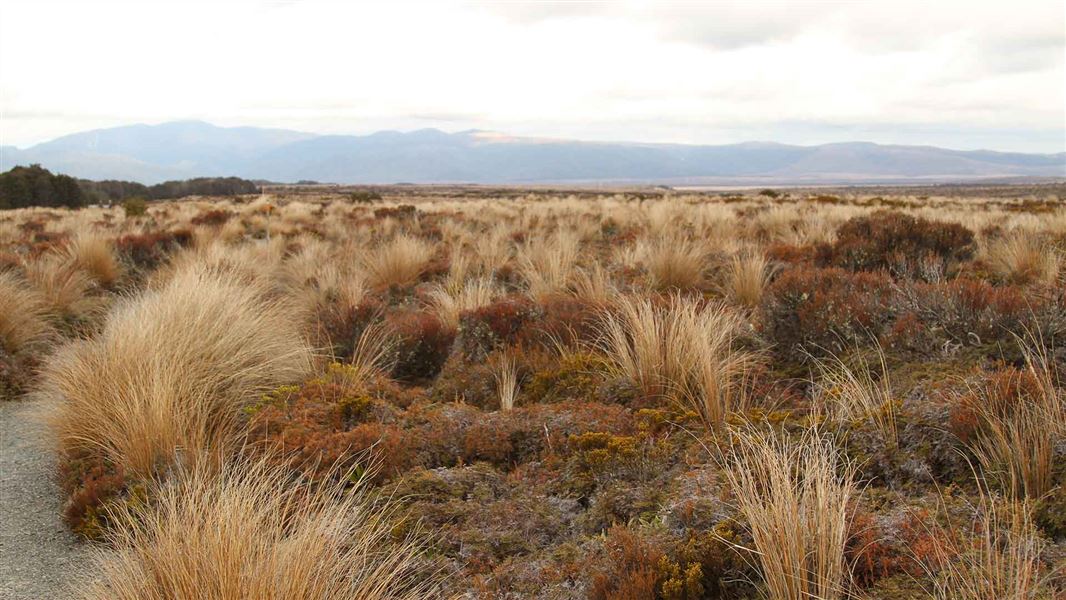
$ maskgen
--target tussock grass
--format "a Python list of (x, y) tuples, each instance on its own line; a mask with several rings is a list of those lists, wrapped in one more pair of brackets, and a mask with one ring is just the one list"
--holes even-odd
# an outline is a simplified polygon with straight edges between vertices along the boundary
[(1066, 437), (1066, 393), (1061, 389), (1054, 373), (1049, 350), (1035, 334), (1020, 340), (1025, 358), (1025, 369), (1036, 383), (1035, 393), (1022, 395), (1019, 389), (1018, 398), (1007, 407), (994, 402), (976, 402), (977, 432), (969, 444), (982, 469), (985, 477), (996, 483), (1012, 498), (1039, 498), (1052, 489), (1056, 448)]
[(553, 295), (565, 293), (574, 275), (579, 251), (579, 240), (575, 234), (561, 230), (551, 236), (527, 242), (521, 249), (519, 256), (519, 269), (527, 284), (530, 296), (538, 300), (542, 300)]
[(346, 374), (347, 383), (351, 389), (360, 389), (376, 374), (389, 372), (393, 367), (394, 351), (398, 341), (392, 328), (385, 321), (375, 318), (372, 323), (365, 328), (356, 341)]
[(62, 253), (72, 265), (88, 274), (94, 281), (103, 286), (108, 286), (114, 284), (122, 274), (122, 268), (113, 251), (112, 242), (108, 239), (97, 235), (87, 234), (82, 234), (75, 237), (64, 249)]
[[(833, 419), (840, 421), (871, 421), (884, 438), (889, 447), (894, 448), (898, 446), (897, 405), (893, 397), (884, 351), (875, 338), (872, 343), (875, 350), (877, 363), (873, 365), (863, 356), (857, 355), (851, 367), (836, 355), (814, 362), (820, 377), (815, 384), (816, 402), (819, 408), (826, 411)], [(876, 376), (875, 370), (881, 374)]]
[(495, 366), (494, 377), (496, 384), (497, 395), (499, 402), (500, 410), (504, 411), (508, 411), (512, 410), (518, 395), (518, 374), (515, 362), (513, 358), (509, 356), (504, 356), (498, 360)]
[(58, 318), (88, 316), (101, 309), (103, 305), (100, 297), (92, 294), (95, 284), (86, 272), (76, 267), (65, 257), (60, 254), (52, 253), (25, 264), (25, 271), (28, 281), (39, 292), (51, 314)]
[(311, 354), (286, 303), (268, 299), (263, 288), (231, 282), (205, 268), (188, 268), (174, 275), (165, 286), (119, 304), (109, 315), (98, 337), (72, 343), (55, 354), (44, 367), (42, 393), (54, 401), (50, 421), (64, 451), (85, 449), (101, 453), (113, 463), (139, 475), (148, 475), (173, 463), (176, 452), (195, 453), (227, 446), (239, 434), (242, 405), (278, 385), (302, 379), (311, 370)]
[(850, 521), (850, 507), (859, 494), (853, 465), (844, 458), (829, 439), (812, 428), (796, 441), (769, 430), (737, 432), (730, 446), (723, 450), (722, 471), (733, 492), (737, 506), (749, 524), (754, 544), (753, 550), (764, 579), (767, 596), (774, 600), (808, 600), (812, 598), (836, 600), (847, 596), (845, 551)]
[(936, 541), (928, 558), (921, 563), (931, 584), (930, 596), (936, 600), (1029, 600), (1056, 597), (1051, 581), (1052, 572), (1043, 565), (1042, 561), (1047, 545), (1033, 525), (1030, 506), (1024, 503), (997, 503), (983, 491), (969, 527), (951, 528), (933, 524), (930, 531)]
[(696, 288), (704, 282), (704, 275), (707, 265), (707, 252), (703, 244), (676, 234), (668, 234), (656, 238), (648, 242), (638, 242), (637, 252), (648, 273), (651, 285), (659, 290)]
[(35, 290), (30, 287), (12, 271), (0, 271), (0, 347), (9, 354), (18, 353), (48, 339), (54, 330), (49, 322), (49, 308), (43, 297)]
[(598, 264), (591, 267), (579, 269), (571, 286), (571, 291), (574, 297), (587, 302), (603, 306), (608, 305), (618, 293), (617, 288), (611, 278), (610, 273)]
[(737, 350), (736, 343), (742, 323), (727, 307), (715, 304), (703, 306), (693, 300), (674, 295), (668, 304), (657, 305), (646, 299), (623, 297), (616, 299), (616, 308), (603, 312), (603, 333), (600, 346), (614, 372), (633, 381), (645, 396), (673, 400), (698, 413), (708, 428), (719, 428), (730, 412), (743, 411), (749, 403), (748, 387), (750, 372), (757, 359), (754, 354)]
[(118, 503), (111, 517), (118, 525), (109, 533), (113, 550), (98, 555), (99, 576), (73, 592), (79, 600), (319, 600), (363, 599), (418, 600), (439, 594), (440, 571), (426, 566), (418, 531), (394, 540), (395, 511), (387, 505), (373, 504), (359, 486), (353, 492), (340, 485), (313, 486), (292, 480), (286, 472), (258, 461), (224, 465), (218, 473), (203, 467), (205, 460), (170, 482), (151, 484), (148, 503)]
[(406, 235), (400, 235), (384, 245), (369, 251), (363, 257), (363, 269), (366, 274), (368, 283), (373, 287), (382, 289), (397, 286), (403, 287), (415, 283), (424, 272), (434, 252), (432, 247), (423, 240)]
[(749, 308), (758, 306), (769, 283), (772, 274), (770, 261), (760, 253), (751, 253), (743, 255), (734, 256), (731, 260), (725, 274), (724, 289), (729, 298), (739, 305)]
[(1048, 285), (1054, 284), (1060, 273), (1062, 260), (1055, 248), (1033, 233), (1019, 232), (999, 240), (989, 243), (985, 252), (989, 266), (998, 277), (1012, 283), (1023, 285), (1033, 283)]
[(502, 289), (491, 280), (487, 279), (472, 279), (457, 289), (451, 290), (444, 286), (438, 286), (429, 292), (429, 301), (433, 311), (444, 324), (453, 329), (458, 329), (462, 312), (478, 308), (489, 304), (503, 293)]

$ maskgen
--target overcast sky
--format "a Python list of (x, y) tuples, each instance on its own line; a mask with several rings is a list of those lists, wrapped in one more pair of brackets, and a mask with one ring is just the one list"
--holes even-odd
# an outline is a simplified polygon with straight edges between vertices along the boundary
[(851, 140), (1043, 152), (1066, 151), (1066, 17), (1063, 0), (740, 2), (487, 2), (481, 3), (345, 2), (76, 2), (0, 0), (0, 142), (22, 147), (75, 131), (140, 122), (198, 118), (220, 125), (275, 126), (324, 133), (367, 133), (382, 129), (486, 129), (531, 136), (716, 144), (753, 140), (807, 144)]

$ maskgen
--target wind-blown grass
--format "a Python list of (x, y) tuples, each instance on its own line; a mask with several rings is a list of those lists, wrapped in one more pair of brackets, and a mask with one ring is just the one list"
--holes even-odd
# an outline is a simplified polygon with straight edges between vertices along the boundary
[(148, 291), (115, 307), (96, 338), (74, 342), (56, 353), (43, 369), (43, 394), (53, 400), (50, 422), (64, 451), (86, 450), (102, 454), (116, 465), (143, 476), (173, 463), (176, 452), (195, 453), (228, 446), (240, 432), (241, 406), (276, 386), (302, 379), (311, 370), (311, 354), (286, 303), (268, 299), (261, 287), (232, 283), (202, 268), (187, 268), (173, 276), (161, 289)]
[(293, 480), (284, 470), (259, 462), (226, 464), (218, 473), (199, 464), (170, 482), (150, 484), (148, 503), (119, 503), (110, 517), (117, 526), (108, 534), (113, 549), (98, 556), (99, 576), (74, 591), (79, 600), (297, 600), (415, 600), (439, 595), (440, 571), (426, 564), (417, 530), (397, 540), (394, 535), (395, 514), (388, 504), (373, 504), (360, 487), (347, 491), (341, 484), (316, 487)]
[(0, 348), (10, 354), (15, 354), (49, 338), (53, 330), (48, 320), (49, 312), (47, 304), (38, 292), (31, 288), (12, 271), (0, 271)]

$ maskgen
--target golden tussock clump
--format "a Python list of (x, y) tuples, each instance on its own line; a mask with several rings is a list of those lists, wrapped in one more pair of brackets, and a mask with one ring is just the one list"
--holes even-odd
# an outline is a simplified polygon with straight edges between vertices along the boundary
[(398, 516), (389, 504), (374, 504), (358, 484), (353, 491), (340, 484), (314, 486), (294, 480), (287, 472), (261, 461), (222, 465), (220, 471), (203, 466), (210, 461), (201, 461), (169, 482), (149, 484), (149, 503), (120, 503), (110, 516), (117, 526), (108, 535), (113, 549), (98, 556), (98, 575), (79, 587), (73, 596), (81, 600), (333, 600), (412, 600), (442, 596), (439, 589), (442, 573), (424, 559), (424, 544), (417, 528), (397, 539), (395, 526)]
[(48, 320), (49, 312), (48, 306), (42, 296), (13, 272), (9, 271), (0, 271), (0, 347), (9, 354), (14, 354), (48, 338), (53, 330)]
[(1055, 248), (1032, 233), (1019, 232), (1000, 240), (993, 241), (986, 246), (985, 254), (990, 267), (997, 276), (1006, 281), (1023, 285), (1033, 283), (1052, 286), (1059, 277), (1062, 260)]
[(115, 307), (97, 337), (71, 343), (48, 361), (42, 372), (42, 394), (53, 401), (50, 422), (64, 451), (82, 449), (101, 453), (114, 464), (143, 476), (171, 464), (179, 450), (190, 453), (226, 446), (239, 431), (240, 408), (259, 394), (277, 386), (302, 379), (312, 368), (311, 354), (286, 303), (267, 299), (261, 287), (234, 283), (204, 268), (193, 267), (178, 272), (159, 290), (150, 290)]
[(97, 235), (83, 234), (75, 237), (63, 251), (69, 262), (86, 273), (101, 286), (110, 286), (118, 280), (122, 273), (122, 268), (113, 251), (112, 244), (109, 239)]
[(369, 285), (381, 289), (397, 286), (407, 286), (415, 283), (425, 271), (434, 252), (433, 248), (423, 240), (406, 235), (401, 235), (379, 247), (368, 251), (363, 257), (363, 266)]
[(616, 307), (603, 313), (603, 335), (600, 346), (614, 372), (631, 380), (648, 397), (673, 400), (696, 412), (708, 428), (719, 428), (730, 413), (745, 411), (749, 403), (748, 385), (751, 370), (758, 360), (754, 354), (737, 350), (736, 343), (742, 324), (736, 315), (722, 305), (704, 305), (680, 296), (673, 296), (666, 305), (657, 305), (646, 299), (619, 297), (615, 303)]
[(723, 450), (722, 471), (734, 494), (737, 507), (747, 520), (753, 537), (754, 551), (762, 571), (768, 597), (774, 600), (805, 600), (812, 598), (835, 600), (848, 597), (845, 576), (845, 546), (848, 540), (851, 506), (859, 495), (855, 469), (826, 438), (815, 429), (810, 429), (798, 440), (791, 440), (770, 430), (736, 432), (730, 446)]

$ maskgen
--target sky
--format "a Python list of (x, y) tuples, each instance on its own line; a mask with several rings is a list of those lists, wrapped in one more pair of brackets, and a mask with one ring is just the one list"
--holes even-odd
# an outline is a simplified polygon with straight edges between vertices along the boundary
[(857, 140), (1032, 152), (1066, 152), (1066, 3), (1061, 0), (874, 1), (532, 2), (328, 2), (310, 1), (236, 2), (57, 2), (49, 0), (0, 0), (0, 143), (24, 147), (78, 130), (194, 118), (225, 126), (252, 125), (328, 133), (365, 134), (384, 129), (494, 130), (514, 135), (595, 140), (720, 144), (757, 140), (809, 144)]

